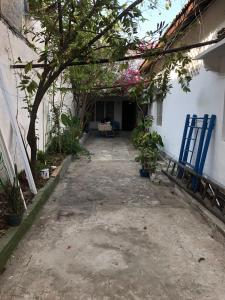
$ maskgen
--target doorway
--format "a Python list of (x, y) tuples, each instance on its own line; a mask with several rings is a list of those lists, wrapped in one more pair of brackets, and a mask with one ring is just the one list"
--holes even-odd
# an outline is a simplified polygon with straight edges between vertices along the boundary
[(135, 102), (127, 101), (123, 101), (122, 108), (122, 130), (129, 131), (133, 130), (136, 124), (136, 104)]

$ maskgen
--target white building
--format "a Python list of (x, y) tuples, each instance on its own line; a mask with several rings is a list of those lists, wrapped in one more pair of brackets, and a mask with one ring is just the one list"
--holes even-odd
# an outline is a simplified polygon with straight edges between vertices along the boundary
[[(216, 122), (209, 148), (204, 170), (204, 174), (217, 183), (225, 187), (225, 84), (225, 39), (214, 45), (194, 49), (190, 51), (190, 55), (193, 59), (190, 67), (190, 71), (193, 77), (190, 86), (191, 92), (187, 93), (183, 92), (175, 77), (172, 77), (172, 81), (173, 87), (163, 102), (154, 102), (149, 106), (150, 112), (154, 118), (154, 129), (161, 134), (165, 145), (164, 150), (166, 154), (178, 160), (185, 120), (187, 114), (191, 115), (196, 114), (201, 117), (205, 114), (216, 115)], [(211, 40), (216, 38), (218, 32), (225, 27), (225, 0), (210, 0), (198, 1), (190, 0), (180, 13), (172, 23), (165, 34), (168, 36), (173, 36), (173, 41), (170, 47), (172, 48)], [(151, 62), (146, 61), (142, 66), (142, 71), (147, 73)]]

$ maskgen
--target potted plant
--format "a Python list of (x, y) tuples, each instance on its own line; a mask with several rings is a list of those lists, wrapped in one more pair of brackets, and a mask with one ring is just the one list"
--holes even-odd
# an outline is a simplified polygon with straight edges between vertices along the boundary
[(151, 133), (150, 131), (149, 140), (149, 145), (152, 149), (157, 150), (161, 147), (165, 146), (164, 145), (162, 139), (162, 138), (156, 131), (152, 131)]
[(155, 172), (157, 166), (158, 154), (158, 150), (152, 149), (151, 147), (148, 147), (140, 149), (140, 153), (139, 154), (136, 158), (136, 161), (140, 162), (142, 167), (139, 171), (141, 177), (148, 177), (153, 173)]
[(140, 148), (146, 145), (148, 145), (149, 139), (151, 134), (149, 130), (150, 129), (152, 125), (153, 119), (151, 116), (147, 116), (141, 121), (140, 121), (136, 128), (133, 130), (132, 135), (132, 141), (135, 147), (139, 149)]
[(159, 157), (159, 153), (158, 149), (151, 149), (151, 151), (149, 155), (149, 160), (147, 165), (149, 173), (149, 176), (153, 174), (154, 173), (155, 173), (157, 166)]
[(18, 178), (17, 169), (15, 165), (15, 176), (13, 180), (13, 185), (9, 182), (3, 184), (3, 188), (4, 192), (7, 202), (8, 206), (8, 210), (7, 221), (10, 226), (17, 226), (21, 223), (24, 210), (24, 207), (21, 196), (19, 183)]

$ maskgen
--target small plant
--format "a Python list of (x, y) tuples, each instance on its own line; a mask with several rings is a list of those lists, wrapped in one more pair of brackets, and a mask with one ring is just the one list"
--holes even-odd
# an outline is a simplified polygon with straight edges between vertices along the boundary
[(6, 199), (8, 206), (8, 221), (9, 225), (15, 226), (20, 224), (24, 210), (24, 207), (23, 202), (21, 197), (20, 188), (18, 177), (17, 168), (15, 164), (15, 176), (12, 184), (8, 181), (5, 183), (0, 182), (3, 188), (4, 195)]
[(62, 123), (65, 127), (61, 140), (62, 140), (62, 152), (66, 154), (70, 154), (77, 155), (82, 149), (81, 145), (79, 143), (79, 139), (81, 135), (81, 128), (79, 119), (77, 117), (73, 116), (71, 112), (67, 113), (69, 114), (62, 114), (61, 119)]
[(59, 148), (58, 138), (57, 136), (53, 137), (50, 142), (48, 146), (47, 153), (50, 154), (60, 153), (68, 155), (71, 154), (77, 156), (80, 154), (84, 154), (85, 155), (90, 156), (88, 151), (79, 143), (79, 138), (81, 137), (81, 133), (82, 133), (79, 119), (71, 114), (70, 110), (68, 114), (63, 113), (61, 116), (61, 121), (65, 128), (64, 129), (60, 136), (60, 138), (61, 144)]
[(37, 162), (36, 166), (37, 174), (39, 174), (41, 170), (46, 168), (48, 157), (46, 152), (39, 150), (37, 154)]
[(155, 131), (151, 131), (153, 132), (150, 132), (148, 139), (149, 145), (152, 149), (156, 149), (158, 150), (159, 148), (164, 146), (162, 139), (162, 137)]
[(47, 158), (47, 156), (45, 152), (41, 150), (40, 149), (37, 153), (37, 160), (42, 163), (45, 164), (46, 164)]
[(132, 141), (135, 147), (139, 148), (143, 146), (143, 143), (147, 142), (150, 132), (149, 131), (152, 126), (153, 121), (153, 117), (151, 116), (145, 116), (139, 123), (132, 133)]
[(141, 149), (139, 155), (134, 159), (142, 164), (142, 169), (151, 172), (149, 173), (153, 173), (156, 171), (157, 163), (157, 162), (159, 158), (159, 153), (157, 149), (153, 149), (149, 147), (147, 148), (143, 148)]
[[(156, 170), (159, 157), (159, 151), (160, 147), (163, 147), (163, 142), (161, 136), (155, 131), (150, 131), (150, 129), (152, 125), (153, 119), (151, 116), (147, 116), (142, 120), (134, 130), (132, 134), (132, 139), (133, 143), (139, 150), (139, 155), (136, 157), (136, 161), (140, 162), (142, 166), (142, 168), (140, 171), (141, 176), (147, 177), (150, 173), (154, 173)], [(146, 175), (141, 175), (144, 174)]]
[(74, 139), (78, 139), (80, 137), (81, 133), (81, 128), (79, 119), (75, 116), (73, 116), (71, 112), (70, 110), (68, 114), (63, 113), (61, 116), (61, 120), (63, 125), (65, 126), (66, 130), (69, 130), (71, 135)]
[(10, 214), (21, 216), (23, 213), (24, 212), (23, 205), (21, 197), (20, 190), (18, 183), (17, 178), (14, 178), (14, 182), (13, 183), (10, 187), (8, 191), (7, 199), (8, 197), (9, 210)]

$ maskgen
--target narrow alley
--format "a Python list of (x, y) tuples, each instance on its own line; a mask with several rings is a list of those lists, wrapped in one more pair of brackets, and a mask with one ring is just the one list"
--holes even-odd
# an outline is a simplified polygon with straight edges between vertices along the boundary
[(135, 151), (126, 135), (113, 138), (90, 138), (86, 145), (91, 153), (91, 161), (86, 158), (72, 162), (68, 171), (42, 210), (33, 226), (22, 241), (10, 260), (5, 271), (0, 277), (0, 300), (37, 299), (67, 299), (85, 299), (136, 299), (207, 300), (225, 300), (225, 276), (224, 245), (214, 238), (214, 232), (197, 210), (185, 200), (185, 195), (172, 183), (166, 180), (160, 184), (154, 184), (138, 175), (139, 164), (135, 162)]

